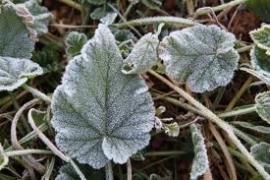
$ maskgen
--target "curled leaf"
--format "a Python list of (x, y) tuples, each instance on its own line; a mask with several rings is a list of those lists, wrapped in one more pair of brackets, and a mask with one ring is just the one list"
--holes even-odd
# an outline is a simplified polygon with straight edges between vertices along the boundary
[(263, 142), (259, 142), (261, 143), (255, 144), (255, 145), (251, 147), (251, 155), (264, 166), (265, 169), (269, 174), (270, 170), (270, 144)]
[(192, 136), (192, 140), (194, 147), (194, 154), (195, 154), (194, 158), (190, 175), (190, 179), (192, 180), (196, 180), (197, 179), (206, 172), (209, 168), (209, 164), (206, 147), (205, 148), (204, 138), (201, 132), (198, 127), (194, 124), (193, 123), (190, 127)]
[(13, 7), (13, 6), (9, 4), (10, 3), (0, 6), (0, 56), (7, 56), (17, 58), (31, 58), (32, 54), (32, 52), (34, 49), (34, 43), (29, 37), (28, 31), (26, 27), (23, 23), (21, 19), (16, 13)]
[(239, 55), (233, 47), (234, 47), (235, 38), (233, 34), (227, 32), (214, 25), (208, 26), (198, 25), (196, 26), (173, 32), (162, 40), (159, 50), (159, 57), (163, 60), (166, 67), (166, 73), (174, 79), (181, 82), (186, 82), (189, 88), (194, 92), (198, 92), (200, 93), (213, 90), (220, 86), (226, 86), (231, 80), (238, 65)]
[(256, 104), (255, 107), (256, 105), (256, 110), (259, 116), (265, 121), (270, 124), (270, 91), (266, 91), (268, 92), (264, 92), (257, 95), (255, 99)]
[(122, 72), (126, 74), (130, 74), (143, 73), (152, 68), (158, 61), (157, 53), (157, 49), (159, 42), (158, 38), (156, 34), (149, 33), (145, 35), (144, 35), (135, 45), (133, 49), (126, 59), (124, 60), (124, 64)]
[(148, 145), (150, 138), (149, 131), (153, 128), (155, 116), (153, 104), (148, 88), (143, 80), (137, 75), (124, 75), (121, 71), (123, 60), (114, 38), (108, 27), (100, 24), (95, 33), (94, 37), (85, 44), (81, 52), (81, 56), (77, 56), (70, 61), (63, 78), (62, 83), (56, 90), (53, 95), (52, 108), (53, 115), (52, 124), (57, 132), (56, 139), (56, 143), (61, 150), (67, 153), (72, 157), (77, 159), (81, 163), (86, 163), (95, 168), (102, 168), (110, 159), (117, 163), (125, 163), (131, 155)]
[(265, 51), (266, 49), (266, 54), (269, 55), (270, 55), (270, 25), (263, 24), (262, 27), (256, 30), (250, 32), (250, 35), (255, 44), (260, 48), (264, 49)]
[(72, 57), (79, 54), (83, 46), (87, 41), (87, 37), (84, 33), (80, 33), (75, 31), (73, 31), (69, 33), (65, 40), (65, 45), (67, 46), (66, 51), (67, 54)]
[(42, 74), (43, 72), (42, 68), (37, 64), (27, 59), (20, 59), (8, 57), (1, 57), (0, 55), (0, 91), (12, 91), (24, 84), (28, 79)]

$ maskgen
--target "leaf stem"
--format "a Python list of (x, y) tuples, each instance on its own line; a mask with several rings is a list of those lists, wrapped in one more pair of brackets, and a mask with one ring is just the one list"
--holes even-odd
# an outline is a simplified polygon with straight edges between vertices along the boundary
[(114, 178), (113, 179), (113, 174), (112, 165), (110, 161), (106, 164), (105, 168), (106, 174), (106, 180), (113, 180)]
[(183, 18), (170, 16), (159, 16), (155, 17), (151, 17), (136, 19), (124, 22), (125, 23), (120, 23), (112, 24), (115, 26), (119, 28), (120, 28), (128, 26), (136, 26), (147, 25), (157, 23), (163, 23), (171, 25), (177, 27), (183, 27), (192, 26), (197, 24), (199, 24), (195, 22), (195, 21)]
[(249, 152), (237, 137), (234, 133), (233, 128), (226, 122), (221, 119), (215, 114), (195, 99), (189, 94), (182, 89), (171, 82), (162, 76), (155, 72), (151, 70), (148, 72), (151, 74), (161, 81), (174, 90), (187, 100), (193, 105), (197, 108), (203, 112), (205, 118), (209, 119), (210, 120), (220, 127), (221, 129), (225, 131), (230, 139), (240, 151), (247, 159), (257, 170), (264, 179), (270, 179), (270, 175), (266, 172), (264, 168)]
[(52, 154), (52, 152), (47, 150), (37, 149), (27, 149), (23, 150), (17, 150), (3, 152), (9, 157), (14, 156), (28, 155), (31, 154)]
[(77, 165), (70, 157), (70, 162), (72, 166), (76, 172), (79, 176), (81, 180), (88, 180), (86, 178)]
[(219, 5), (214, 7), (210, 7), (197, 9), (197, 11), (193, 14), (196, 16), (197, 16), (205, 15), (212, 11), (216, 12), (221, 11), (230, 7), (233, 7), (242, 3), (246, 2), (248, 0), (233, 0), (235, 1), (230, 1), (230, 2)]
[(61, 2), (73, 8), (78, 10), (82, 13), (86, 12), (85, 11), (84, 7), (80, 4), (71, 0), (58, 0)]
[(243, 108), (239, 109), (226, 112), (218, 114), (218, 115), (220, 118), (224, 118), (229, 117), (242, 115), (255, 112), (256, 110), (256, 109), (255, 105), (250, 106), (252, 107)]
[(51, 102), (51, 98), (49, 97), (48, 96), (37, 89), (34, 88), (27, 85), (23, 85), (22, 87), (26, 90), (30, 92), (33, 96), (40, 98), (40, 99), (45, 101), (45, 102), (49, 103)]

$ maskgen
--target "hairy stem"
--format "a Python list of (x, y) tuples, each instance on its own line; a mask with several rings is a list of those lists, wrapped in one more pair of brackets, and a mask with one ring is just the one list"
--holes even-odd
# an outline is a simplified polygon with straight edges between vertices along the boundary
[(268, 179), (270, 179), (270, 175), (266, 172), (264, 168), (249, 152), (237, 137), (234, 133), (233, 128), (227, 123), (221, 119), (215, 114), (195, 99), (189, 94), (182, 89), (171, 82), (162, 76), (155, 72), (151, 70), (149, 72), (158, 79), (174, 90), (187, 100), (193, 105), (202, 111), (204, 115), (204, 117), (210, 120), (220, 127), (221, 129), (225, 131), (230, 139), (240, 151), (247, 159), (257, 170), (263, 178)]
[(23, 150), (19, 150), (9, 151), (4, 152), (5, 154), (6, 155), (10, 157), (13, 156), (19, 156), (33, 154), (52, 154), (52, 152), (47, 150), (37, 149), (27, 149)]
[(51, 101), (51, 98), (49, 97), (48, 96), (37, 89), (34, 88), (27, 85), (23, 85), (23, 88), (31, 93), (32, 95), (41, 99), (48, 103), (52, 102)]
[(256, 108), (254, 104), (253, 106), (245, 108), (243, 108), (239, 109), (226, 112), (218, 114), (219, 117), (224, 118), (229, 117), (242, 115), (255, 112), (256, 110)]
[(112, 165), (110, 161), (106, 164), (105, 168), (106, 174), (106, 180), (113, 180), (114, 178), (113, 179), (113, 174)]
[(178, 17), (168, 16), (159, 16), (155, 17), (150, 17), (138, 19), (127, 21), (123, 23), (117, 23), (113, 25), (119, 28), (120, 28), (128, 26), (136, 26), (147, 25), (157, 23), (163, 23), (178, 27), (183, 27), (192, 26), (197, 24), (199, 24), (194, 21), (187, 19)]
[(58, 0), (61, 2), (73, 8), (78, 10), (82, 13), (84, 13), (84, 11), (85, 11), (83, 6), (82, 5), (78, 3), (73, 1), (74, 0)]

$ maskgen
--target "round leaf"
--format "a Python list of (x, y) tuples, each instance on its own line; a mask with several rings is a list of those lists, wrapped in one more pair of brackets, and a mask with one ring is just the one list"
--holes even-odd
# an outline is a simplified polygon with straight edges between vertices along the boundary
[(62, 83), (56, 90), (53, 95), (52, 108), (53, 116), (52, 123), (57, 132), (56, 139), (56, 143), (61, 150), (67, 153), (72, 157), (77, 159), (81, 163), (86, 163), (95, 168), (103, 168), (110, 159), (117, 163), (125, 163), (129, 157), (141, 149), (148, 145), (150, 138), (149, 131), (154, 127), (154, 109), (151, 97), (147, 90), (148, 89), (144, 81), (140, 79), (138, 75), (124, 75), (121, 71), (123, 60), (114, 38), (108, 27), (100, 24), (93, 38), (86, 43), (82, 49), (81, 56), (77, 56), (70, 61), (63, 78)]
[(194, 92), (198, 92), (200, 93), (213, 90), (220, 86), (226, 86), (232, 79), (238, 63), (239, 55), (235, 49), (233, 48), (235, 40), (234, 35), (225, 31), (214, 25), (209, 26), (200, 25), (173, 32), (168, 36), (164, 38), (160, 45), (159, 54), (160, 57), (164, 62), (167, 74), (177, 81), (186, 82), (190, 89)]
[(270, 172), (270, 144), (263, 142), (259, 142), (261, 143), (255, 144), (255, 145), (251, 147), (251, 155), (255, 157), (254, 158), (262, 164), (267, 172)]
[(0, 55), (0, 91), (12, 91), (24, 84), (28, 79), (29, 78), (36, 76), (41, 75), (43, 72), (42, 68), (37, 64), (30, 60), (26, 59), (20, 59), (8, 57), (1, 57)]
[(270, 124), (270, 91), (266, 92), (264, 92), (257, 95), (255, 99), (256, 105), (256, 110), (259, 116), (268, 123)]
[(73, 31), (69, 33), (65, 40), (66, 47), (67, 45), (66, 51), (69, 56), (74, 56), (80, 53), (80, 51), (83, 46), (86, 42), (87, 41), (87, 37), (84, 33), (80, 33), (75, 31)]

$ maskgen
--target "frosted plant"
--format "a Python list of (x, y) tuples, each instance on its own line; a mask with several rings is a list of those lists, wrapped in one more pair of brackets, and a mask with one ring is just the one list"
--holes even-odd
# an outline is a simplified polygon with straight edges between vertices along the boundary
[(200, 93), (213, 90), (220, 86), (226, 86), (231, 80), (238, 65), (239, 55), (234, 48), (235, 39), (234, 35), (225, 31), (214, 25), (207, 26), (201, 25), (196, 26), (173, 32), (162, 40), (159, 50), (159, 57), (163, 60), (166, 67), (166, 73), (174, 79), (181, 82), (185, 82), (192, 91)]
[(148, 145), (150, 138), (149, 131), (154, 127), (154, 108), (152, 100), (145, 82), (136, 75), (124, 75), (121, 71), (123, 60), (114, 38), (107, 26), (100, 24), (93, 38), (86, 43), (83, 48), (80, 56), (76, 56), (69, 62), (62, 80), (62, 84), (56, 89), (53, 95), (52, 106), (53, 117), (52, 124), (56, 131), (56, 142), (59, 148), (81, 163), (88, 164), (95, 168), (100, 168), (105, 166), (108, 161), (112, 160), (116, 163), (125, 163), (131, 155)]
[(261, 143), (256, 144), (251, 147), (251, 155), (253, 155), (255, 159), (259, 161), (264, 167), (267, 172), (270, 172), (270, 144), (263, 142), (259, 142)]
[(192, 180), (196, 180), (197, 179), (202, 175), (209, 169), (209, 165), (206, 147), (205, 148), (204, 140), (203, 136), (199, 128), (194, 124), (193, 123), (190, 127), (192, 136), (192, 140), (194, 147), (194, 154), (195, 154), (194, 158), (190, 175), (190, 179)]
[(152, 68), (158, 61), (157, 52), (157, 48), (159, 44), (158, 36), (155, 34), (149, 33), (145, 35), (135, 44), (135, 45), (133, 49), (126, 59), (124, 61), (125, 64), (122, 71), (123, 73), (128, 74), (143, 73)]
[(252, 31), (251, 30), (250, 35), (252, 39), (258, 47), (263, 49), (266, 50), (266, 54), (270, 55), (270, 25), (263, 24), (262, 27), (257, 30)]
[(71, 31), (67, 36), (65, 40), (66, 50), (67, 55), (72, 57), (79, 54), (83, 46), (87, 41), (87, 37), (84, 33), (80, 33), (75, 31)]
[(13, 6), (10, 4), (5, 4), (1, 6), (0, 7), (0, 56), (8, 56), (18, 58), (29, 58), (33, 55), (31, 54), (34, 49), (34, 43), (29, 37), (28, 30), (22, 20), (16, 13)]
[(256, 110), (257, 112), (260, 117), (268, 123), (270, 124), (270, 91), (266, 91), (268, 92), (264, 92), (257, 95), (255, 99), (256, 105), (255, 104)]

